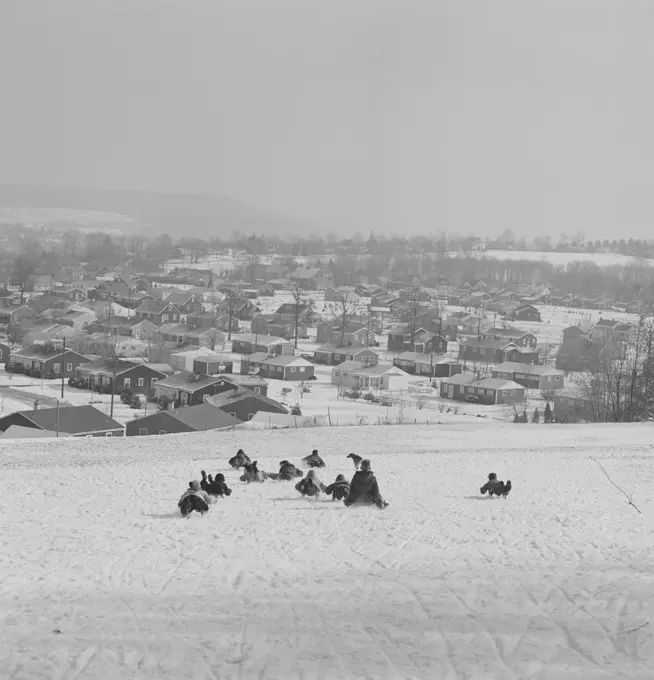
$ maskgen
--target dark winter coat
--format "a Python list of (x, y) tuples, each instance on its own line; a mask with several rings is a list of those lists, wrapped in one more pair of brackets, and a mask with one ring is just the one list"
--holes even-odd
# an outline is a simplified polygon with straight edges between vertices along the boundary
[(290, 481), (299, 477), (303, 477), (303, 472), (291, 463), (285, 462), (280, 465), (279, 473), (278, 474), (277, 479), (281, 480)]
[(302, 462), (312, 468), (325, 468), (325, 463), (321, 457), (317, 454), (312, 454), (302, 459)]
[(239, 468), (251, 463), (251, 459), (243, 452), (239, 452), (228, 461), (230, 466), (234, 468)]
[(333, 483), (326, 488), (325, 493), (328, 495), (332, 495), (332, 500), (343, 500), (348, 497), (350, 489), (350, 483), (340, 474)]
[(480, 488), (480, 493), (483, 495), (488, 492), (491, 496), (500, 494), (504, 486), (503, 482), (497, 479), (493, 479), (488, 481), (485, 485)]
[(306, 477), (299, 482), (294, 488), (304, 496), (314, 497), (327, 490), (321, 482), (316, 483), (312, 477)]
[(384, 502), (379, 491), (378, 483), (374, 474), (372, 471), (363, 471), (359, 470), (354, 475), (350, 483), (350, 487), (349, 494), (344, 503), (348, 507), (354, 505), (370, 505), (374, 504), (380, 507)]
[(232, 491), (227, 485), (225, 481), (224, 475), (220, 474), (220, 473), (216, 475), (216, 479), (209, 486), (208, 494), (219, 497), (230, 496)]

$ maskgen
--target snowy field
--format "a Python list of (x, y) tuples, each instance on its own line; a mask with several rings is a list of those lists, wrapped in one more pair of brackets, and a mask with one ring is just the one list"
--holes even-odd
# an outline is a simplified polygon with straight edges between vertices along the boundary
[[(0, 446), (0, 676), (3, 680), (64, 679), (344, 679), (651, 680), (654, 666), (654, 577), (651, 426), (515, 426), (478, 422), (468, 426), (338, 428), (290, 431), (214, 433), (124, 440), (24, 441)], [(327, 500), (308, 501), (299, 498), (291, 483), (277, 482), (245, 486), (227, 465), (227, 459), (240, 445), (270, 471), (283, 457), (295, 461), (317, 446), (328, 461), (322, 479), (353, 471), (344, 457), (350, 450), (371, 458), (389, 509), (350, 509)], [(180, 494), (201, 469), (225, 473), (234, 493), (203, 517), (180, 518), (175, 507)], [(514, 490), (507, 500), (482, 498), (477, 491), (490, 470), (513, 481)], [(610, 483), (591, 455), (633, 496), (640, 515)]]
[[(625, 266), (642, 262), (646, 266), (654, 266), (654, 260), (641, 259), (616, 253), (585, 253), (557, 252), (488, 250), (486, 251), (475, 251), (470, 254), (476, 258), (489, 258), (503, 260), (527, 260), (539, 262), (547, 262), (557, 266), (566, 266), (572, 262), (579, 261), (591, 261), (601, 267), (608, 266)], [(460, 256), (454, 252), (453, 257)]]

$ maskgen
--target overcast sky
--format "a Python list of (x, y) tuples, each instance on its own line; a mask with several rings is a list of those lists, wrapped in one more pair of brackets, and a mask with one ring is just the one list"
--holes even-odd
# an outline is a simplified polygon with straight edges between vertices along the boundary
[(332, 229), (497, 234), (508, 227), (525, 236), (579, 231), (594, 237), (654, 237), (653, 152), (654, 1), (645, 0), (259, 0), (0, 0), (0, 182), (218, 193), (258, 206), (322, 223)]

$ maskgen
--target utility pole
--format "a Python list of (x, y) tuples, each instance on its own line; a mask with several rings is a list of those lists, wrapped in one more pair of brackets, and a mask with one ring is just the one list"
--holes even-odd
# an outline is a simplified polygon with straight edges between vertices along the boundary
[(116, 355), (115, 344), (112, 359), (113, 366), (112, 387), (111, 395), (110, 412), (110, 416), (113, 420), (114, 406), (115, 389), (116, 373), (116, 363), (117, 359)]
[(66, 339), (64, 335), (63, 342), (62, 367), (61, 378), (61, 399), (64, 400), (64, 393), (66, 366)]
[(59, 405), (60, 403), (58, 399), (56, 401), (56, 437), (59, 438)]

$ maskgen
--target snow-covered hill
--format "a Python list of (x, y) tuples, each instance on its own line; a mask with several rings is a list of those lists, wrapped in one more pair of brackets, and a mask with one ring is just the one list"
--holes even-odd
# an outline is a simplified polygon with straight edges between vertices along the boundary
[[(117, 440), (15, 441), (0, 447), (0, 678), (127, 679), (335, 678), (414, 679), (651, 679), (654, 666), (653, 481), (652, 427), (645, 426), (518, 426), (477, 422), (469, 425), (380, 427), (217, 433)], [(328, 461), (323, 480), (352, 471), (347, 452), (370, 457), (389, 509), (349, 509), (330, 500), (303, 501), (288, 482), (242, 485), (226, 460), (240, 446), (269, 471), (284, 457), (296, 462), (316, 446)], [(176, 506), (180, 494), (201, 469), (224, 473), (234, 492), (203, 517), (180, 518)], [(477, 491), (491, 470), (513, 481), (514, 490), (507, 500), (482, 498)], [(590, 455), (602, 463), (613, 480), (631, 494), (642, 515), (629, 505)]]

